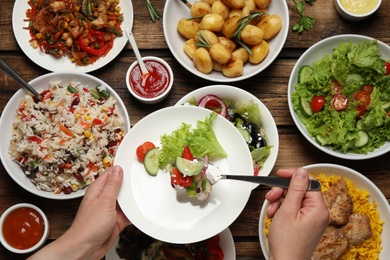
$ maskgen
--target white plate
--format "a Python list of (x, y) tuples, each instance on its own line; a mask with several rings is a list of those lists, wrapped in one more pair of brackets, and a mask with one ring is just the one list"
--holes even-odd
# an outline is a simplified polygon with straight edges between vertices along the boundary
[[(51, 71), (60, 71), (83, 72), (87, 73), (98, 69), (104, 66), (113, 60), (122, 50), (128, 41), (126, 36), (119, 37), (115, 38), (113, 47), (105, 57), (100, 58), (93, 64), (86, 66), (76, 66), (76, 64), (71, 62), (69, 57), (56, 58), (51, 55), (42, 53), (39, 48), (35, 49), (30, 45), (31, 38), (28, 30), (24, 28), (28, 27), (28, 22), (25, 21), (26, 17), (25, 13), (30, 7), (27, 0), (16, 0), (14, 6), (12, 17), (12, 25), (15, 38), (23, 52), (35, 63), (45, 69)], [(124, 20), (121, 26), (123, 30), (127, 28), (132, 28), (133, 22), (133, 9), (131, 0), (121, 0), (119, 4), (124, 17)]]
[[(2, 137), (0, 140), (0, 156), (2, 164), (12, 179), (21, 186), (21, 187), (35, 195), (50, 199), (64, 200), (76, 198), (84, 196), (86, 189), (79, 190), (70, 194), (55, 194), (51, 192), (41, 191), (36, 188), (36, 187), (24, 173), (19, 165), (11, 160), (8, 153), (10, 146), (10, 142), (13, 131), (12, 123), (15, 119), (17, 115), (16, 111), (19, 107), (19, 102), (26, 94), (26, 90), (22, 89), (19, 89), (8, 102), (3, 111), (0, 118), (0, 136)], [(99, 84), (106, 87), (117, 102), (118, 113), (123, 117), (126, 130), (129, 131), (130, 127), (130, 120), (125, 106), (118, 94), (108, 85), (104, 82), (97, 78), (88, 74), (82, 73), (52, 72), (39, 77), (29, 82), (38, 92), (49, 88), (49, 83), (54, 81), (71, 82), (69, 81), (78, 82), (84, 85), (88, 85), (94, 87)]]
[[(259, 64), (253, 65), (248, 62), (244, 65), (244, 72), (242, 76), (233, 78), (227, 78), (220, 72), (213, 71), (209, 74), (202, 73), (195, 68), (193, 62), (185, 53), (183, 49), (185, 39), (178, 33), (177, 28), (178, 21), (182, 18), (191, 17), (189, 8), (184, 4), (177, 0), (167, 0), (165, 4), (163, 16), (163, 26), (165, 38), (168, 46), (173, 55), (180, 64), (186, 69), (192, 73), (202, 78), (216, 82), (235, 82), (249, 78), (259, 73), (265, 69), (276, 59), (283, 47), (287, 37), (289, 28), (289, 13), (286, 1), (272, 1), (268, 9), (270, 14), (278, 14), (282, 20), (282, 28), (278, 34), (272, 39), (268, 41), (270, 50), (266, 58)], [(187, 1), (191, 3), (196, 2), (193, 0)]]
[[(277, 158), (279, 147), (279, 142), (278, 131), (273, 117), (270, 112), (264, 104), (256, 97), (250, 93), (242, 89), (233, 86), (223, 85), (213, 85), (209, 86), (203, 87), (189, 93), (180, 99), (176, 104), (176, 106), (181, 105), (186, 103), (189, 99), (194, 98), (197, 100), (208, 94), (213, 94), (217, 96), (222, 99), (231, 99), (235, 101), (239, 101), (244, 103), (248, 103), (251, 100), (257, 104), (260, 110), (262, 121), (262, 126), (266, 134), (267, 144), (272, 146), (271, 152), (259, 173), (260, 176), (268, 176), (271, 172), (275, 164)], [(253, 190), (260, 185), (258, 184), (253, 184)]]
[[(377, 157), (390, 151), (390, 142), (387, 142), (382, 146), (374, 151), (367, 154), (360, 154), (344, 153), (337, 151), (333, 151), (332, 148), (319, 145), (314, 138), (309, 135), (304, 124), (299, 119), (294, 110), (291, 96), (295, 89), (295, 85), (297, 81), (299, 69), (304, 65), (310, 65), (320, 59), (326, 54), (332, 53), (334, 48), (343, 42), (351, 41), (356, 44), (365, 41), (371, 41), (375, 39), (365, 36), (348, 34), (346, 35), (339, 35), (327, 38), (315, 44), (307, 50), (305, 52), (298, 60), (293, 69), (289, 80), (288, 89), (288, 103), (290, 112), (296, 125), (305, 138), (316, 147), (322, 151), (336, 157), (344, 159), (355, 160), (362, 160)], [(379, 51), (385, 60), (390, 59), (390, 47), (381, 41), (378, 41)]]
[[(134, 125), (122, 142), (118, 150), (115, 163), (124, 169), (124, 180), (118, 197), (118, 201), (127, 218), (139, 229), (146, 234), (158, 240), (166, 242), (180, 244), (197, 242), (208, 238), (219, 233), (228, 227), (240, 214), (248, 201), (251, 191), (251, 183), (236, 181), (221, 181), (214, 185), (210, 196), (207, 201), (200, 202), (195, 198), (189, 199), (185, 191), (176, 192), (171, 186), (169, 173), (160, 171), (155, 177), (148, 175), (143, 166), (137, 159), (136, 148), (145, 141), (150, 141), (158, 145), (161, 135), (171, 133), (181, 126), (183, 122), (195, 127), (197, 122), (204, 119), (210, 115), (210, 110), (197, 107), (181, 106), (179, 107), (168, 107), (157, 111), (147, 116)], [(228, 155), (226, 158), (213, 162), (228, 174), (233, 174), (249, 175), (253, 173), (251, 156), (245, 142), (236, 128), (221, 116), (217, 116), (213, 124), (213, 129), (219, 142)]]
[[(235, 260), (236, 258), (235, 246), (233, 238), (231, 233), (229, 229), (227, 228), (220, 233), (220, 242), (219, 244), (223, 251), (224, 255), (224, 260)], [(118, 260), (122, 259), (118, 256), (116, 250), (119, 244), (119, 240), (118, 238), (112, 247), (111, 247), (110, 251), (106, 254), (105, 259), (108, 260)]]

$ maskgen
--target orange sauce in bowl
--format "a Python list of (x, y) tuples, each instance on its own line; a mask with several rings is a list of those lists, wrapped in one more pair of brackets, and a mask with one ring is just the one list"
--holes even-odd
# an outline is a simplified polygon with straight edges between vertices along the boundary
[(26, 207), (21, 207), (23, 208), (18, 208), (10, 212), (8, 216), (4, 220), (2, 230), (4, 238), (9, 245), (17, 249), (21, 250), (30, 248), (36, 245), (41, 239), (44, 233), (45, 226), (43, 218), (39, 212), (34, 209)]

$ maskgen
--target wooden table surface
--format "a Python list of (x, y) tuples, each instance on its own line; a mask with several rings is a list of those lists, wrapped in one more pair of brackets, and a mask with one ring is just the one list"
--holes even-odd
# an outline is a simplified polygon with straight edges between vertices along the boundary
[[(268, 69), (249, 79), (240, 82), (229, 84), (245, 89), (260, 99), (268, 108), (274, 117), (278, 128), (280, 145), (279, 154), (272, 175), (281, 167), (297, 167), (317, 163), (333, 163), (346, 166), (361, 172), (375, 183), (390, 201), (390, 165), (389, 154), (374, 159), (359, 161), (349, 161), (335, 158), (322, 152), (310, 144), (300, 133), (291, 118), (287, 103), (287, 86), (291, 71), (298, 58), (308, 47), (325, 38), (340, 34), (360, 34), (376, 38), (390, 45), (390, 14), (390, 1), (382, 1), (382, 6), (373, 16), (362, 22), (349, 22), (340, 17), (334, 7), (333, 0), (318, 0), (311, 6), (307, 5), (305, 13), (315, 18), (316, 22), (312, 30), (298, 34), (290, 29), (299, 19), (292, 0), (287, 0), (290, 17), (290, 26), (288, 38), (283, 49), (278, 57)], [(158, 56), (166, 60), (173, 68), (175, 79), (173, 90), (167, 99), (157, 105), (143, 105), (130, 96), (125, 86), (125, 76), (128, 66), (135, 60), (135, 56), (128, 43), (125, 48), (109, 65), (90, 73), (106, 82), (116, 90), (125, 103), (133, 125), (153, 111), (165, 107), (174, 105), (182, 96), (200, 87), (215, 84), (197, 77), (186, 71), (174, 58), (167, 46), (163, 33), (162, 19), (153, 23), (149, 17), (144, 0), (133, 0), (134, 16), (133, 32), (142, 54)], [(0, 169), (0, 213), (4, 212), (11, 205), (22, 202), (32, 203), (40, 207), (48, 216), (51, 226), (49, 242), (59, 237), (71, 224), (78, 208), (81, 199), (61, 201), (44, 199), (31, 194), (20, 187), (10, 178), (1, 164)], [(237, 259), (264, 259), (260, 247), (258, 235), (258, 221), (265, 194), (269, 189), (260, 185), (251, 195), (248, 203), (243, 212), (230, 227), (235, 243)], [(13, 34), (12, 21), (13, 0), (0, 0), (0, 57), (17, 71), (25, 80), (29, 81), (48, 72), (35, 64), (20, 49)], [(20, 87), (4, 73), (0, 73), (0, 112), (4, 109), (7, 102)], [(11, 254), (1, 245), (0, 250), (0, 259), (22, 259), (26, 257)], [(165, 1), (151, 0), (162, 12)]]

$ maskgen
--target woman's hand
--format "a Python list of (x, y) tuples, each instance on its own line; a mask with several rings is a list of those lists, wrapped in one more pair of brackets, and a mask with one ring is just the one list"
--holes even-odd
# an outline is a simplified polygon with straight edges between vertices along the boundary
[(33, 255), (31, 259), (101, 259), (109, 251), (122, 229), (130, 223), (121, 210), (116, 201), (123, 179), (123, 170), (118, 166), (114, 166), (107, 170), (96, 179), (88, 188), (84, 197), (81, 203), (74, 221), (68, 231), (59, 238)]
[(307, 191), (309, 176), (307, 171), (301, 167), (297, 169), (284, 169), (277, 172), (278, 177), (292, 178), (288, 190), (274, 187), (266, 194), (266, 199), (270, 202), (267, 211), (267, 216), (272, 219), (273, 217), (268, 237), (270, 254), (270, 259), (288, 259), (292, 260), (297, 259), (301, 260), (310, 258), (325, 230), (329, 223), (329, 212), (324, 202), (321, 191)]

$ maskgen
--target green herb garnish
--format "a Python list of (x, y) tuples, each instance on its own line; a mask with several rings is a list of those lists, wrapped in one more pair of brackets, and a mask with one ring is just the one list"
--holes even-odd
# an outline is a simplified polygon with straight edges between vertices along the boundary
[(151, 0), (146, 0), (146, 3), (149, 14), (153, 22), (155, 22), (155, 20), (158, 20), (163, 17), (162, 16), (161, 12), (149, 1)]
[(198, 30), (200, 31), (196, 34), (196, 41), (195, 45), (199, 48), (204, 47), (202, 48), (207, 48), (211, 47), (211, 44), (207, 38), (204, 34), (202, 30)]
[(298, 23), (293, 26), (292, 29), (293, 31), (297, 31), (299, 33), (303, 32), (303, 30), (307, 30), (307, 31), (311, 30), (314, 25), (315, 21), (315, 20), (313, 17), (305, 15), (304, 13), (305, 7), (305, 2), (309, 3), (311, 6), (315, 0), (307, 0), (299, 2), (298, 2), (295, 0), (292, 1), (296, 4), (296, 9), (300, 17)]

